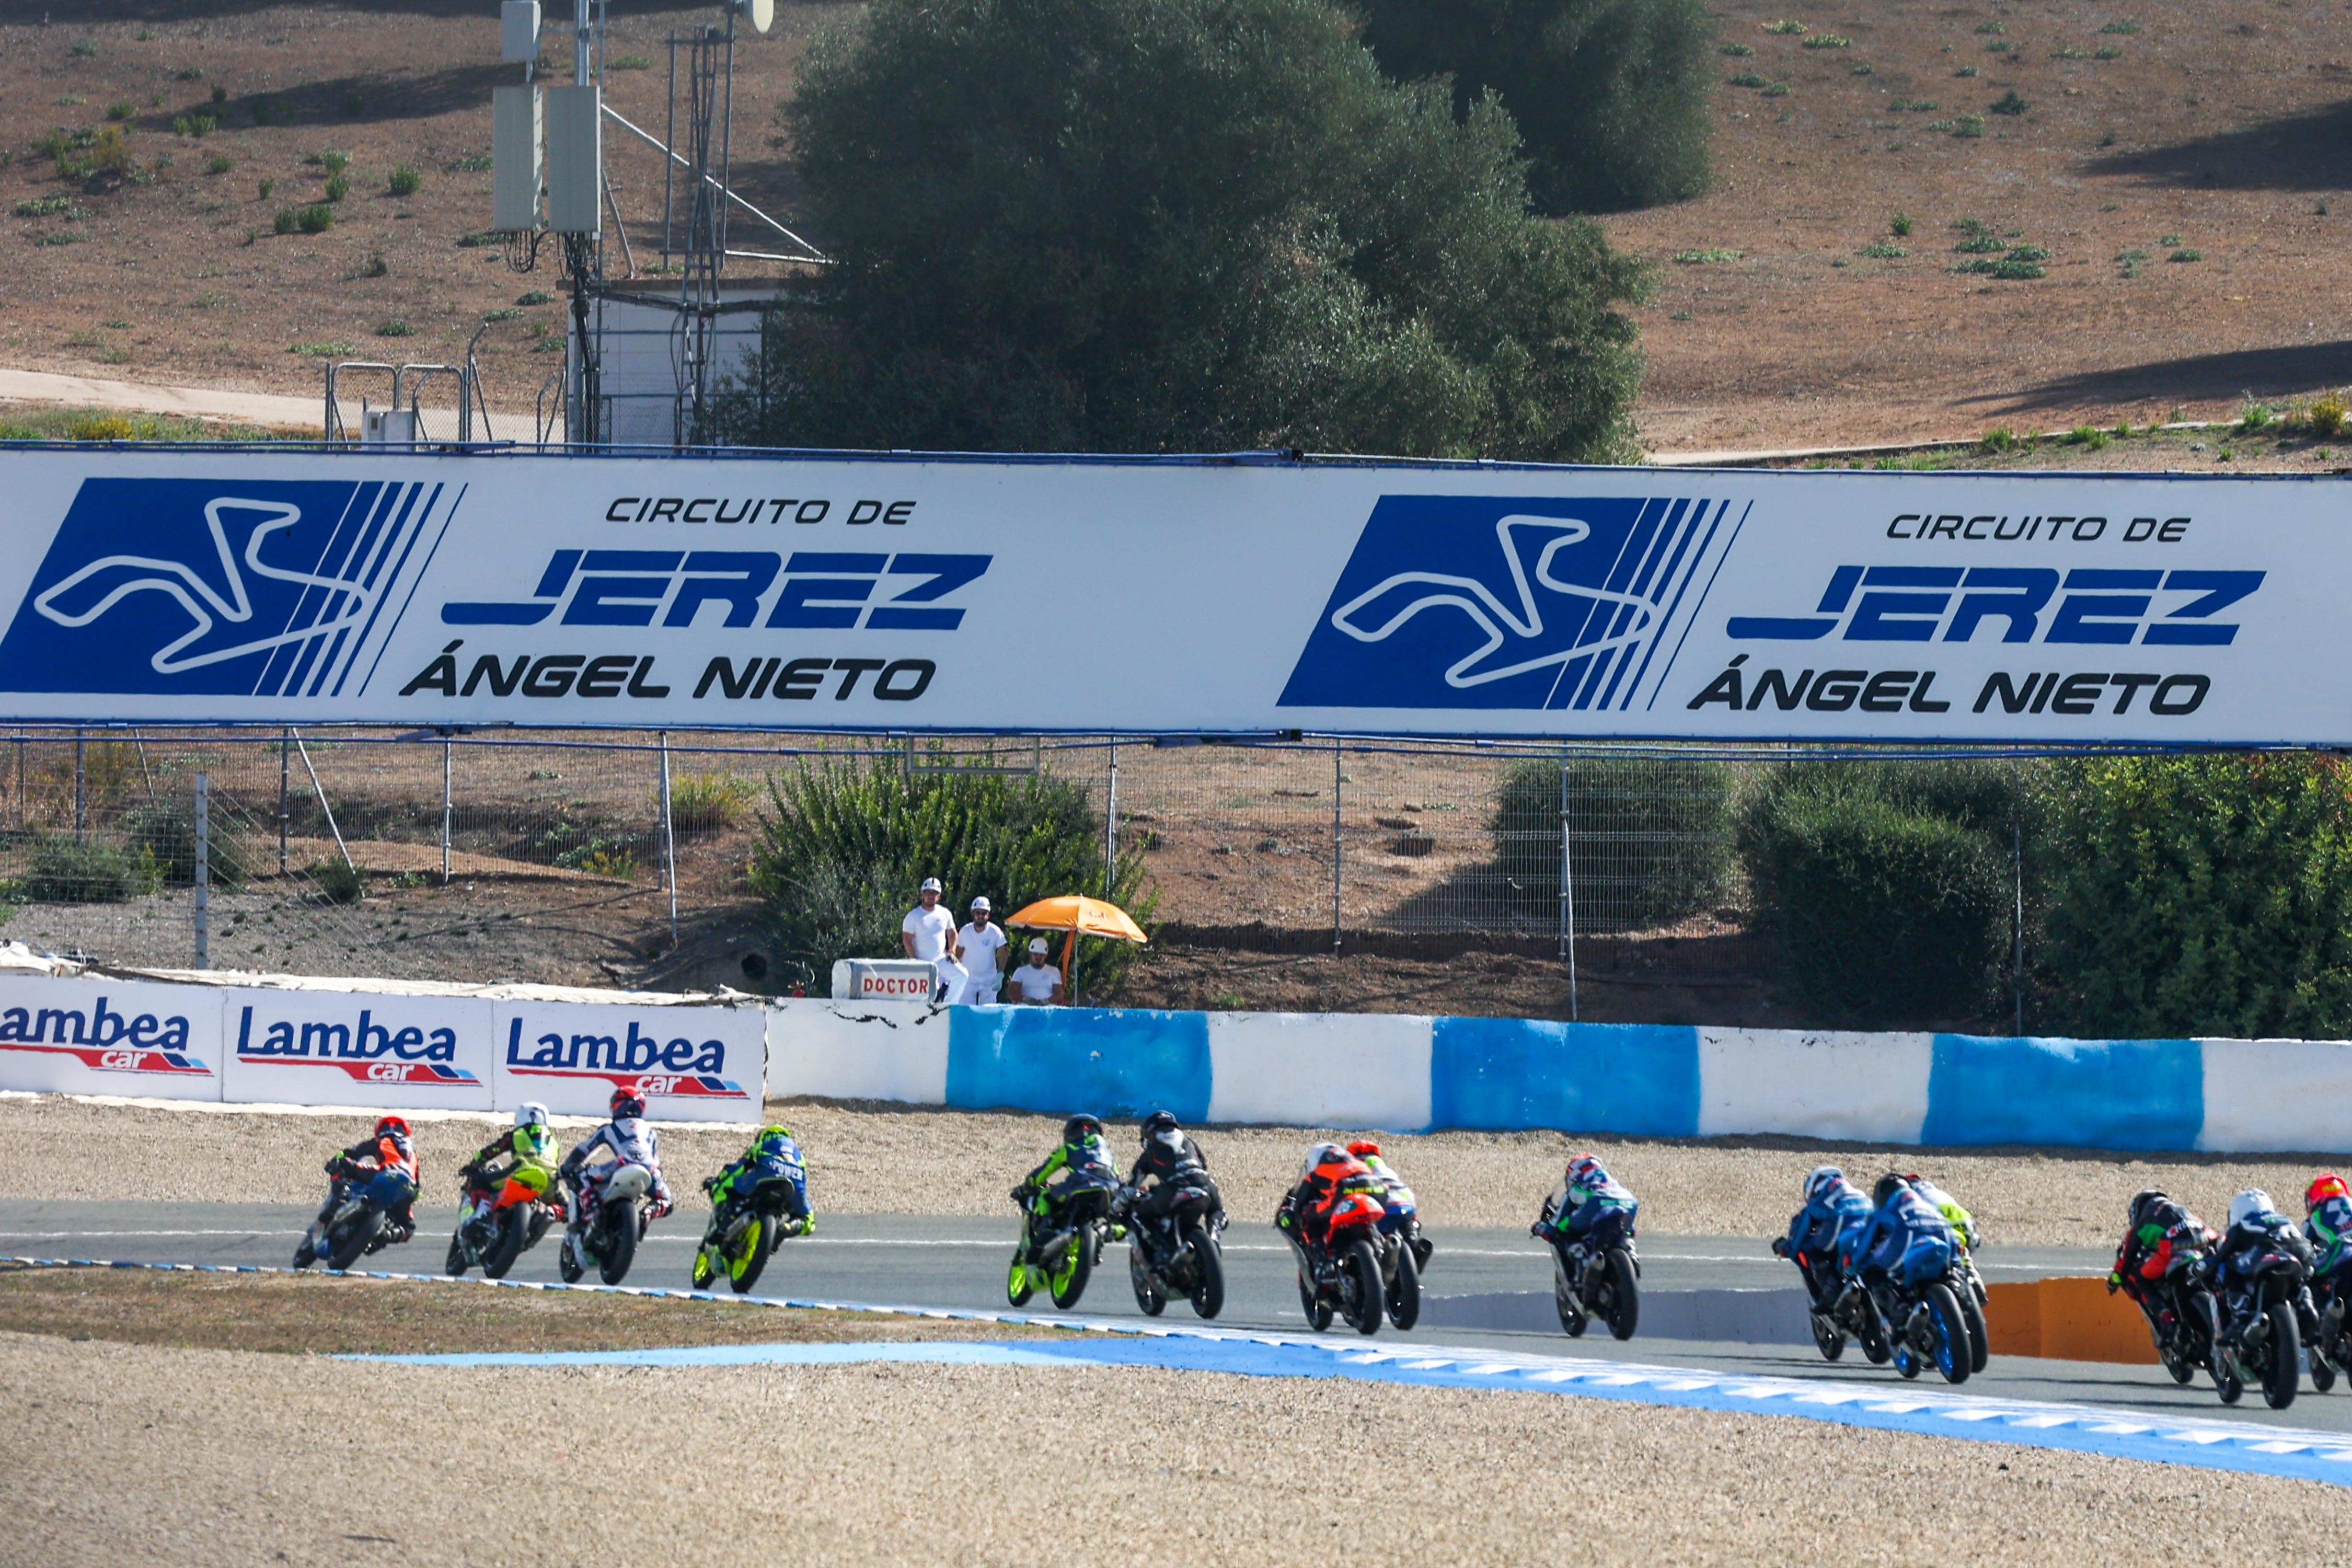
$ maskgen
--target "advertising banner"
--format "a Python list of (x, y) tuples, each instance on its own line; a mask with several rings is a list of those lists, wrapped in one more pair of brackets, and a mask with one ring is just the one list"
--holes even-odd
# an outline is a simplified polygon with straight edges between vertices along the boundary
[(224, 1096), (220, 994), (207, 989), (143, 983), (0, 973), (0, 1089), (218, 1100)]
[(241, 987), (223, 993), (226, 1098), (236, 1102), (488, 1111), (493, 1109), (495, 1045), (493, 1005), (488, 999)]
[(1174, 733), (1281, 731), (1596, 738), (2352, 744), (2352, 482), (2336, 479), (1674, 470), (1280, 460), (475, 455), (0, 450), (14, 547), (0, 561), (0, 718), (79, 721), (219, 721)]
[(558, 1114), (604, 1116), (614, 1089), (627, 1088), (642, 1095), (653, 1120), (757, 1121), (761, 1115), (765, 1064), (765, 1015), (760, 1005), (727, 1006), (559, 1003), (501, 1000), (492, 1004), (496, 1037), (494, 1097), (500, 1110), (534, 1100)]

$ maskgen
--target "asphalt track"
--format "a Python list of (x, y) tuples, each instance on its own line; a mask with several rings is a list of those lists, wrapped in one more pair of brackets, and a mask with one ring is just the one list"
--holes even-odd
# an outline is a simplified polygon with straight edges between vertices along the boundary
[[(759, 1284), (760, 1294), (940, 1308), (1004, 1310), (1003, 1278), (1018, 1223), (1009, 1211), (1003, 1220), (824, 1214), (818, 1235), (784, 1243)], [(287, 1205), (0, 1200), (0, 1255), (156, 1262), (286, 1266), (312, 1211)], [(1965, 1391), (2008, 1399), (2094, 1404), (2138, 1415), (2216, 1418), (2352, 1433), (2352, 1394), (2305, 1392), (2286, 1413), (2270, 1413), (2253, 1394), (2235, 1408), (2221, 1406), (2206, 1380), (2176, 1387), (2159, 1368), (1999, 1356)], [(1833, 1366), (1805, 1347), (1644, 1338), (1621, 1345), (1599, 1332), (1576, 1341), (1563, 1335), (1425, 1326), (1405, 1336), (1384, 1325), (1375, 1342), (1412, 1342), (1819, 1380), (1829, 1384), (1900, 1385), (1892, 1370), (1870, 1367), (1853, 1352)], [(1756, 1237), (1648, 1237), (1641, 1244), (1645, 1289), (1788, 1289), (1795, 1273)], [(1550, 1289), (1546, 1251), (1521, 1231), (1431, 1228), (1437, 1249), (1423, 1288), (1431, 1297)], [(1237, 1222), (1225, 1234), (1229, 1300), (1216, 1328), (1303, 1332), (1290, 1253), (1270, 1227)], [(690, 1205), (652, 1228), (628, 1285), (685, 1288), (702, 1212)], [(2094, 1249), (1985, 1247), (1979, 1264), (1993, 1281), (2103, 1272), (2108, 1258)], [(415, 1273), (438, 1272), (456, 1210), (423, 1206), (417, 1241), (376, 1254), (361, 1267)], [(1140, 1320), (1128, 1284), (1124, 1248), (1113, 1246), (1077, 1311), (1091, 1318)], [(511, 1278), (549, 1281), (557, 1279), (552, 1241), (523, 1256)], [(1163, 1323), (1192, 1321), (1188, 1306), (1172, 1303)], [(1029, 1310), (1052, 1310), (1041, 1295)]]

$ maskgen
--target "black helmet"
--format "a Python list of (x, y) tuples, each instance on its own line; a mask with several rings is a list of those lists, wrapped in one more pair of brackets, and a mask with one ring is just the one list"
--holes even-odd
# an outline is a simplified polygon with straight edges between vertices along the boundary
[(2150, 1222), (2157, 1207), (2169, 1200), (2161, 1190), (2150, 1189), (2140, 1192), (2131, 1201), (2129, 1211), (2129, 1225), (2134, 1230)]
[(1884, 1175), (1874, 1184), (1873, 1202), (1883, 1206), (1894, 1194), (1908, 1185), (1904, 1177), (1895, 1173), (1890, 1173)]
[(1103, 1133), (1103, 1125), (1099, 1119), (1090, 1114), (1080, 1113), (1067, 1119), (1061, 1132), (1064, 1144), (1075, 1143), (1088, 1136), (1099, 1139)]
[(1153, 1111), (1141, 1124), (1141, 1138), (1147, 1143), (1156, 1135), (1178, 1131), (1180, 1124), (1178, 1118), (1171, 1112), (1165, 1110)]

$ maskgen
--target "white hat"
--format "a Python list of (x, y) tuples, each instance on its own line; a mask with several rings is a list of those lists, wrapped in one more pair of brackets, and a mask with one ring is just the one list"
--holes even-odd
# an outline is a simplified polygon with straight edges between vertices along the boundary
[(971, 901), (970, 909), (975, 911), (989, 911), (992, 910), (992, 906), (989, 899), (985, 895), (974, 897)]
[(938, 878), (925, 878), (920, 886), (920, 891), (942, 891), (942, 884)]
[(1042, 953), (1049, 951), (1049, 945), (1045, 938), (1040, 937), (1034, 937), (1028, 944), (1028, 951), (1033, 953)]

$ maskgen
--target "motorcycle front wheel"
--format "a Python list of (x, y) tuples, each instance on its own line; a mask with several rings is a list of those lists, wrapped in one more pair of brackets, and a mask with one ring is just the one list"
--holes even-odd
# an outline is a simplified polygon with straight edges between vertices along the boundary
[(1387, 1311), (1390, 1321), (1400, 1331), (1408, 1331), (1415, 1326), (1421, 1308), (1422, 1297), (1417, 1264), (1411, 1247), (1401, 1241), (1397, 1247), (1394, 1277), (1388, 1289)]
[(1204, 1320), (1214, 1319), (1221, 1311), (1225, 1299), (1225, 1281), (1221, 1249), (1211, 1232), (1204, 1228), (1192, 1233), (1189, 1243), (1192, 1251), (1194, 1281), (1190, 1299), (1197, 1316)]
[(1147, 1316), (1158, 1317), (1166, 1310), (1168, 1299), (1159, 1281), (1154, 1278), (1144, 1258), (1141, 1242), (1131, 1240), (1129, 1249), (1130, 1282), (1139, 1309)]
[(2297, 1325), (2292, 1305), (2283, 1302), (2272, 1304), (2267, 1312), (2268, 1321), (2262, 1384), (2265, 1404), (2272, 1409), (2285, 1409), (2294, 1402), (2299, 1385), (2300, 1349)]
[(1081, 1226), (1079, 1231), (1071, 1237), (1059, 1264), (1049, 1278), (1050, 1294), (1055, 1308), (1066, 1310), (1074, 1308), (1083, 1296), (1091, 1276), (1097, 1242), (1090, 1226)]
[(1311, 1328), (1318, 1332), (1328, 1330), (1332, 1321), (1333, 1315), (1330, 1305), (1311, 1279), (1303, 1263), (1299, 1269), (1297, 1281), (1303, 1313)]
[(452, 1278), (462, 1277), (470, 1267), (460, 1234), (453, 1233), (445, 1260), (445, 1274)]
[(1008, 1269), (1007, 1285), (1007, 1300), (1015, 1308), (1024, 1307), (1033, 1297), (1034, 1287), (1034, 1277), (1025, 1261), (1026, 1244), (1017, 1247)]
[(1565, 1265), (1555, 1254), (1555, 1306), (1563, 1331), (1572, 1338), (1582, 1337), (1589, 1325), (1589, 1318)]
[(1972, 1352), (1967, 1326), (1957, 1300), (1948, 1287), (1939, 1283), (1929, 1286), (1925, 1294), (1930, 1332), (1933, 1338), (1935, 1364), (1946, 1383), (1956, 1385), (1966, 1382), (1971, 1373)]
[(335, 1270), (347, 1270), (367, 1251), (370, 1244), (375, 1240), (384, 1223), (383, 1212), (371, 1207), (352, 1224), (349, 1229), (340, 1240), (334, 1242), (328, 1259), (329, 1267)]
[(617, 1286), (623, 1282), (632, 1264), (639, 1237), (639, 1226), (633, 1201), (623, 1201), (616, 1215), (607, 1215), (605, 1235), (600, 1250), (599, 1275), (604, 1285)]
[(1613, 1338), (1621, 1342), (1629, 1341), (1637, 1331), (1640, 1309), (1638, 1283), (1631, 1257), (1623, 1247), (1611, 1247), (1605, 1258), (1609, 1300), (1602, 1314)]
[(728, 1258), (730, 1287), (736, 1294), (748, 1293), (754, 1288), (773, 1251), (776, 1222), (772, 1216), (761, 1215), (751, 1221), (741, 1239), (741, 1251)]
[(1349, 1323), (1361, 1334), (1376, 1333), (1384, 1317), (1383, 1282), (1376, 1253), (1369, 1242), (1359, 1240), (1351, 1245), (1342, 1258), (1343, 1279), (1352, 1282), (1351, 1299), (1343, 1303)]
[(489, 1247), (481, 1260), (486, 1279), (501, 1279), (509, 1272), (523, 1250), (529, 1225), (527, 1205), (518, 1205), (510, 1206), (501, 1214)]
[(585, 1268), (580, 1255), (577, 1235), (568, 1230), (559, 1246), (559, 1273), (564, 1283), (577, 1283), (584, 1277)]
[(1964, 1287), (1954, 1291), (1970, 1343), (1970, 1370), (1972, 1373), (1984, 1373), (1989, 1363), (1989, 1324), (1973, 1290)]
[(1835, 1362), (1841, 1358), (1846, 1343), (1845, 1334), (1819, 1310), (1809, 1314), (1814, 1342), (1825, 1361)]

